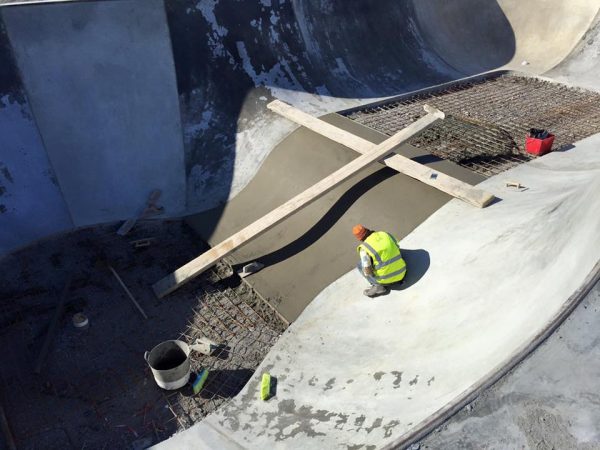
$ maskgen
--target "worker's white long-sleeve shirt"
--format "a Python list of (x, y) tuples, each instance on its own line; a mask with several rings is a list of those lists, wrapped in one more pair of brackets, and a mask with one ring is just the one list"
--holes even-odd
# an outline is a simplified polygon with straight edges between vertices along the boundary
[(372, 262), (370, 257), (365, 250), (361, 248), (359, 251), (359, 254), (361, 262), (361, 266), (363, 269), (368, 268), (372, 266)]

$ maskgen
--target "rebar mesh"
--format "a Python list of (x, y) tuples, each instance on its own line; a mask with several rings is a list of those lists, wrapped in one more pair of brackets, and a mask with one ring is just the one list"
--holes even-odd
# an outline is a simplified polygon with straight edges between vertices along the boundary
[[(147, 283), (160, 278), (167, 271), (194, 257), (206, 248), (186, 226), (179, 222), (139, 222), (125, 239), (115, 233), (117, 225), (97, 226), (39, 242), (0, 261), (5, 278), (0, 290), (0, 344), (4, 352), (0, 367), (0, 398), (19, 449), (51, 448), (146, 448), (193, 424), (228, 401), (240, 391), (287, 325), (267, 303), (225, 263), (221, 263), (164, 300), (156, 300)], [(206, 357), (194, 351), (191, 361), (193, 370), (210, 369), (203, 391), (194, 396), (190, 384), (175, 392), (159, 389), (142, 355), (166, 339), (179, 339), (191, 343), (201, 335), (223, 345), (219, 353)], [(56, 309), (57, 300), (69, 274), (74, 276), (61, 320), (40, 375), (34, 374), (32, 368), (46, 335), (48, 325)], [(148, 320), (142, 318), (103, 263), (109, 260), (148, 315)], [(71, 318), (74, 312), (84, 312), (90, 320), (90, 328), (84, 331), (73, 328)], [(131, 245), (132, 240), (154, 236), (152, 246), (138, 249)]]
[(247, 300), (251, 298), (246, 291), (250, 289), (247, 285), (241, 284), (236, 287), (221, 288), (224, 280), (237, 277), (227, 264), (221, 263), (207, 275), (211, 283), (202, 283), (201, 287), (193, 294), (199, 306), (195, 309), (187, 328), (179, 338), (191, 345), (198, 337), (206, 337), (223, 345), (211, 356), (196, 355), (192, 362), (192, 370), (198, 373), (202, 369), (209, 369), (209, 375), (199, 396), (190, 396), (184, 389), (164, 396), (180, 430), (187, 428), (206, 415), (214, 411), (235, 396), (244, 386), (253, 374), (258, 362), (262, 361), (266, 353), (274, 344), (287, 325), (268, 311), (256, 307), (261, 304), (251, 305)]
[(502, 75), (476, 81), (460, 83), (441, 91), (416, 95), (412, 97), (362, 109), (346, 114), (351, 119), (388, 135), (392, 135), (425, 114), (423, 110), (424, 103), (434, 106), (448, 114), (446, 120), (439, 122), (411, 140), (410, 144), (422, 148), (436, 156), (453, 161), (474, 171), (487, 176), (499, 173), (535, 157), (525, 151), (525, 138), (530, 128), (543, 128), (555, 135), (554, 150), (559, 151), (569, 148), (574, 142), (600, 132), (600, 94), (543, 80), (512, 75)]

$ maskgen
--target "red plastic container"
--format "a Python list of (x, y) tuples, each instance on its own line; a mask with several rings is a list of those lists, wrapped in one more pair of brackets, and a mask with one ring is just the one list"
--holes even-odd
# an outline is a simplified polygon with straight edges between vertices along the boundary
[(555, 136), (553, 134), (549, 134), (547, 138), (543, 139), (534, 138), (527, 136), (526, 141), (525, 150), (529, 153), (534, 155), (539, 156), (543, 155), (551, 151)]

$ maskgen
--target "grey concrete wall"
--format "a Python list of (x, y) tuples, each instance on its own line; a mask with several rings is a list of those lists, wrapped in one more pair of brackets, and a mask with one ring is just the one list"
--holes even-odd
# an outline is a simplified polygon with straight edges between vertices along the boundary
[(598, 91), (600, 90), (600, 79), (598, 76), (600, 69), (600, 13), (596, 18), (593, 25), (581, 39), (578, 44), (571, 53), (562, 63), (555, 67), (546, 75), (560, 82), (573, 84)]
[[(14, 111), (0, 116), (0, 129), (10, 129), (11, 148), (20, 145), (15, 133), (27, 137), (28, 158), (9, 151), (5, 142), (0, 158), (15, 167), (40, 167), (38, 183), (28, 171), (31, 186), (12, 185), (12, 205), (3, 215), (5, 248), (72, 225), (64, 206), (59, 207), (61, 194), (75, 226), (127, 218), (136, 213), (151, 189), (160, 188), (169, 215), (194, 213), (224, 204), (242, 190), (257, 172), (271, 150), (296, 127), (266, 110), (266, 103), (278, 97), (313, 114), (324, 114), (507, 65), (517, 56), (530, 59), (544, 52), (563, 56), (579, 38), (586, 18), (594, 15), (596, 2), (575, 1), (570, 9), (572, 19), (562, 28), (560, 49), (552, 48), (558, 36), (542, 44), (533, 31), (528, 40), (537, 5), (556, 3), (539, 0), (528, 3), (526, 12), (514, 0), (458, 1), (443, 9), (432, 9), (420, 1), (290, 0), (111, 0), (28, 3), (14, 7), (14, 0), (0, 0), (0, 10), (25, 88), (20, 103), (28, 117), (17, 127)], [(21, 216), (16, 205), (35, 205), (39, 203), (50, 207), (23, 207)], [(0, 72), (6, 67), (4, 53), (0, 55)], [(11, 76), (19, 83), (20, 77), (15, 68)], [(530, 71), (542, 70), (532, 63)], [(37, 154), (36, 164), (27, 160)]]
[(73, 225), (36, 126), (29, 104), (25, 95), (3, 26), (0, 21), (0, 208), (0, 255), (47, 235), (71, 228)]
[(343, 109), (383, 97), (406, 92), (463, 76), (462, 72), (451, 67), (429, 49), (413, 21), (413, 7), (410, 1), (383, 0), (367, 3), (361, 0), (330, 1), (320, 0), (282, 1), (271, 0), (234, 2), (227, 0), (165, 0), (175, 59), (184, 129), (187, 163), (188, 207), (196, 211), (216, 206), (234, 196), (250, 181), (268, 154), (295, 126), (266, 110), (266, 104), (275, 97), (299, 106), (306, 111), (318, 115)]
[(7, 7), (2, 14), (44, 144), (75, 225), (79, 226), (126, 218), (141, 207), (152, 189), (161, 189), (163, 193), (161, 201), (169, 215), (182, 214), (185, 209), (185, 172), (178, 99), (169, 37), (162, 0), (74, 3)]

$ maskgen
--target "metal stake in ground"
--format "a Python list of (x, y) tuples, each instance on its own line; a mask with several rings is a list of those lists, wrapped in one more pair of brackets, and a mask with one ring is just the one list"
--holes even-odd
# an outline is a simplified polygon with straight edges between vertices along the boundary
[(108, 265), (108, 267), (123, 289), (131, 300), (142, 315), (145, 319), (149, 319), (148, 318), (145, 312), (139, 304), (135, 299), (116, 271), (114, 270), (112, 266)]
[(61, 294), (55, 313), (49, 326), (47, 334), (41, 350), (34, 368), (34, 372), (38, 375), (41, 371), (41, 368), (48, 353), (51, 343), (64, 309), (65, 302), (69, 292), (71, 283), (71, 277), (69, 277)]

